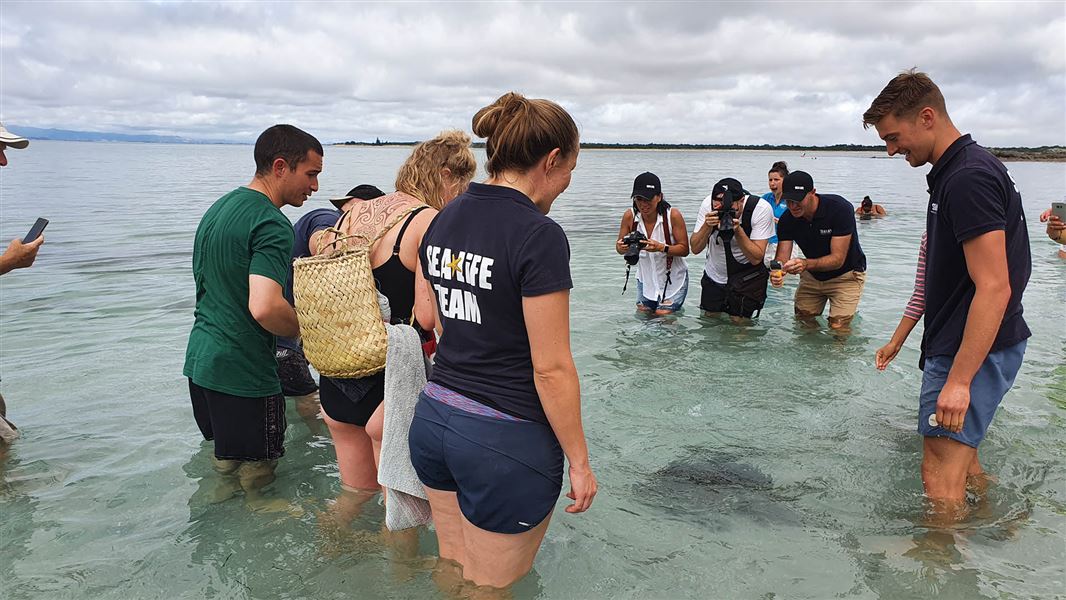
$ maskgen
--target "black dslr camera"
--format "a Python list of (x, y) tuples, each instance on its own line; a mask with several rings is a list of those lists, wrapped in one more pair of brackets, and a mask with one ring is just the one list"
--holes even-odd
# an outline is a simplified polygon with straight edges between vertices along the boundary
[(634, 265), (638, 262), (640, 252), (643, 248), (640, 242), (648, 239), (641, 231), (633, 231), (621, 239), (624, 245), (629, 246), (623, 256), (625, 262), (630, 265)]
[(734, 235), (736, 212), (732, 207), (732, 202), (723, 202), (721, 207), (717, 211), (719, 219), (718, 229), (720, 238), (724, 241), (728, 241), (732, 239)]

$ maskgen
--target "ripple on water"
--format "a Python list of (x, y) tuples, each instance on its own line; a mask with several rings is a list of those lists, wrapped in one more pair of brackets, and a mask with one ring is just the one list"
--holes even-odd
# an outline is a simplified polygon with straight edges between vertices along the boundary
[[(883, 197), (894, 216), (857, 229), (871, 268), (859, 314), (848, 337), (797, 324), (791, 316), (795, 279), (770, 293), (760, 318), (746, 327), (698, 315), (701, 257), (689, 257), (690, 293), (684, 313), (664, 320), (635, 317), (635, 281), (623, 296), (624, 264), (612, 247), (631, 175), (651, 168), (670, 186), (672, 203), (691, 221), (708, 185), (727, 174), (758, 183), (773, 160), (807, 161), (786, 153), (586, 151), (567, 191), (551, 212), (569, 234), (572, 254), (572, 343), (582, 385), (585, 426), (601, 491), (591, 511), (578, 517), (557, 511), (532, 575), (513, 590), (516, 598), (884, 597), (1027, 598), (1061, 596), (1066, 533), (1065, 350), (1060, 329), (1066, 297), (1060, 262), (1032, 222), (1033, 276), (1025, 298), (1026, 319), (1034, 325), (1025, 365), (982, 447), (982, 462), (999, 479), (967, 525), (940, 537), (925, 527), (919, 470), (921, 443), (915, 431), (918, 329), (885, 373), (872, 368), (873, 353), (889, 338), (910, 292), (926, 198), (924, 180), (899, 160), (872, 161), (865, 153), (824, 156), (809, 164), (820, 182), (846, 197)], [(83, 145), (42, 141), (3, 177), (5, 188), (32, 190), (32, 202), (4, 203), (4, 226), (66, 211), (65, 199), (86, 188), (101, 193), (77, 196), (85, 209), (76, 220), (54, 219), (37, 265), (2, 281), (0, 365), (9, 412), (24, 434), (5, 460), (0, 487), (0, 567), (11, 598), (339, 598), (424, 598), (438, 595), (432, 569), (433, 533), (424, 529), (404, 545), (380, 540), (381, 505), (370, 502), (348, 527), (329, 528), (340, 486), (331, 442), (320, 425), (288, 410), (287, 454), (263, 497), (277, 512), (258, 511), (243, 493), (223, 490), (191, 417), (181, 366), (194, 303), (190, 245), (200, 214), (247, 171), (248, 147), (96, 144), (87, 163)], [(355, 181), (390, 182), (410, 149), (333, 149), (321, 189), (343, 192)], [(1010, 165), (1033, 216), (1042, 200), (1026, 191), (1061, 188), (1061, 165)], [(195, 165), (203, 175), (192, 181), (175, 163)], [(53, 164), (67, 165), (67, 177), (30, 176), (49, 173)], [(99, 178), (123, 172), (121, 190)], [(319, 205), (309, 201), (293, 218)]]

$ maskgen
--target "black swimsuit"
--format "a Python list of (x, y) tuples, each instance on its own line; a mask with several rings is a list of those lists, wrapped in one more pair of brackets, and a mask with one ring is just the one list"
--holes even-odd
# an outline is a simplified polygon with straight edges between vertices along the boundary
[[(384, 372), (358, 379), (337, 379), (320, 376), (320, 403), (326, 414), (333, 420), (363, 427), (383, 400), (384, 392)], [(393, 324), (408, 322), (412, 314), (414, 303), (414, 289), (415, 273), (403, 266), (399, 255), (401, 242), (408, 226), (416, 214), (428, 207), (423, 206), (411, 212), (401, 227), (395, 242), (392, 255), (386, 262), (371, 270), (378, 288), (389, 300)]]

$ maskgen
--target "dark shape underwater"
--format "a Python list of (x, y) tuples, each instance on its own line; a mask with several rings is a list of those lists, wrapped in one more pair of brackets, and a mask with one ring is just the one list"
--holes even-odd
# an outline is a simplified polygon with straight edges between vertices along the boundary
[(674, 461), (654, 473), (655, 478), (715, 488), (726, 487), (739, 487), (760, 490), (772, 489), (772, 478), (753, 466), (737, 461), (736, 456), (718, 452), (696, 452), (688, 456)]
[(651, 508), (680, 517), (696, 517), (702, 523), (714, 529), (728, 528), (739, 515), (761, 523), (801, 523), (802, 517), (791, 505), (794, 499), (784, 492), (779, 493), (774, 487), (772, 478), (755, 467), (742, 461), (738, 455), (711, 449), (689, 448), (688, 453), (654, 472), (646, 479), (635, 486), (636, 497)]

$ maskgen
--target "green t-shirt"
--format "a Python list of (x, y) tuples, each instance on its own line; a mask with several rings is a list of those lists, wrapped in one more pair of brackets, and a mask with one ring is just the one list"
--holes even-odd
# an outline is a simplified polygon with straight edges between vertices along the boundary
[(282, 393), (274, 353), (276, 337), (258, 324), (248, 309), (250, 273), (267, 277), (285, 287), (294, 239), (292, 223), (264, 194), (242, 186), (220, 198), (204, 215), (196, 232), (193, 254), (193, 271), (196, 287), (195, 321), (189, 338), (183, 374), (201, 387), (223, 393), (246, 397), (263, 397)]

